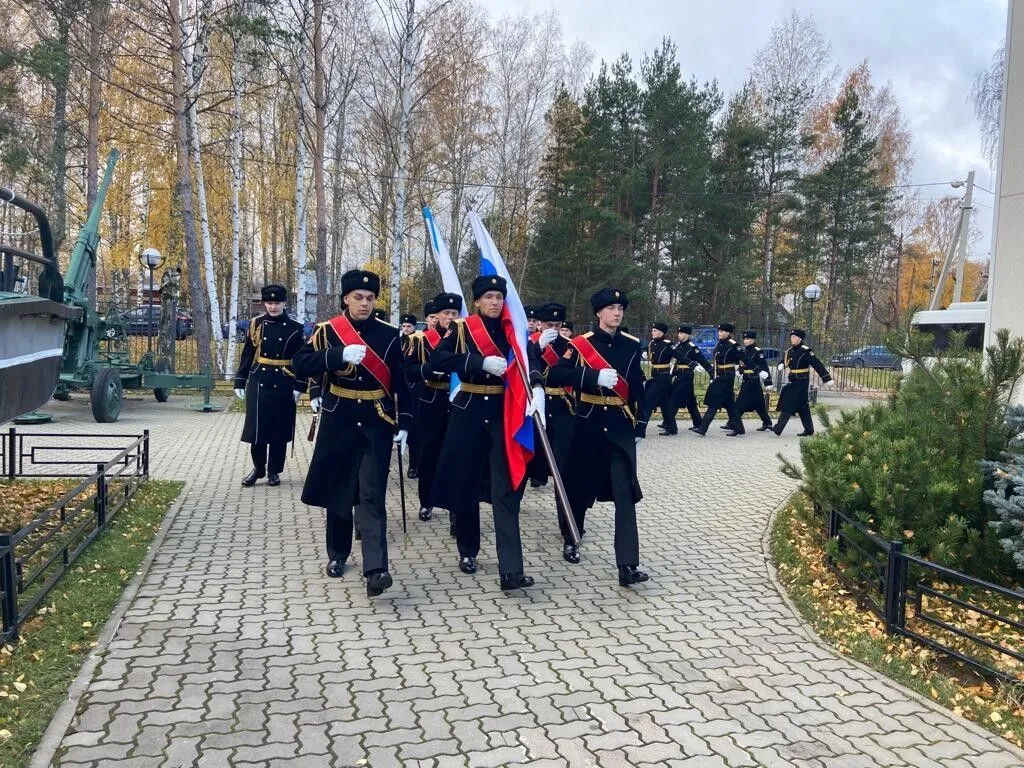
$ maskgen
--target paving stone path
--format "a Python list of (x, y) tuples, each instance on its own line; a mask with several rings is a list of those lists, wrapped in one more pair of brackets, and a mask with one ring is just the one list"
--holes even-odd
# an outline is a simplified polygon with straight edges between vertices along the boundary
[(341, 581), (324, 576), (322, 512), (298, 502), (310, 445), (303, 439), (310, 415), (300, 415), (300, 439), (279, 488), (240, 488), (248, 453), (239, 442), (242, 414), (193, 414), (180, 396), (161, 406), (151, 400), (128, 402), (117, 428), (92, 423), (85, 401), (77, 399), (50, 407), (60, 418), (54, 429), (70, 432), (153, 430), (153, 475), (187, 480), (187, 494), (64, 735), (52, 765), (139, 768), (430, 767), (530, 765), (540, 767), (625, 766), (924, 766), (996, 768), (1024, 765), (1024, 754), (968, 722), (938, 710), (813, 641), (773, 587), (761, 547), (768, 517), (795, 486), (778, 472), (777, 452), (797, 457), (797, 438), (754, 433), (732, 440), (715, 428), (707, 438), (651, 436), (640, 448), (641, 481), (646, 497), (639, 507), (642, 559), (653, 580), (634, 590), (620, 589), (615, 578), (611, 510), (603, 504), (591, 515), (580, 566), (562, 562), (550, 489), (527, 489), (522, 515), (527, 568), (538, 580), (529, 593), (501, 594), (488, 525), (478, 575), (461, 575), (445, 521), (419, 522), (411, 499), (408, 537), (400, 531), (397, 485), (391, 490), (391, 551), (396, 587), (371, 604), (366, 597), (356, 556)]

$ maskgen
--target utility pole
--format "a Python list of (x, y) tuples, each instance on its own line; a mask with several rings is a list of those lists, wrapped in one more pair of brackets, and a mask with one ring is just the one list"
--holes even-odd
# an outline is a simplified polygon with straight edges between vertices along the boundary
[[(939, 309), (946, 279), (949, 275), (955, 259), (956, 261), (955, 282), (953, 299), (955, 303), (961, 300), (964, 268), (969, 230), (969, 222), (972, 206), (975, 172), (971, 170), (966, 181), (966, 192), (955, 232), (936, 282), (928, 309), (933, 310)], [(960, 186), (964, 182), (955, 182), (953, 186)]]

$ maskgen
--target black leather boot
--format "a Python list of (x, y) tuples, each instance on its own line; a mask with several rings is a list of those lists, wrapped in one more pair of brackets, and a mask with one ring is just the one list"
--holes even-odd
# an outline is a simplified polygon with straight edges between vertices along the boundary
[(265, 476), (264, 470), (258, 469), (253, 469), (249, 474), (244, 477), (241, 483), (243, 487), (251, 487), (255, 485), (257, 481)]
[(326, 573), (329, 578), (340, 578), (344, 572), (344, 561), (340, 560), (330, 560), (326, 568)]
[(366, 575), (367, 597), (375, 597), (380, 595), (393, 585), (393, 580), (390, 574), (385, 570), (378, 570), (370, 573)]
[(477, 564), (475, 558), (467, 556), (460, 557), (459, 568), (464, 574), (474, 574), (477, 570)]
[(645, 582), (649, 580), (649, 575), (639, 570), (637, 566), (633, 565), (621, 566), (618, 568), (619, 581), (620, 586), (628, 587), (634, 584)]
[(563, 559), (567, 562), (573, 564), (578, 564), (581, 559), (579, 549), (576, 545), (569, 543), (565, 543), (563, 547)]
[(279, 474), (274, 472), (268, 474), (268, 479), (267, 486), (280, 486), (281, 482)]
[(505, 591), (522, 588), (527, 588), (533, 586), (535, 582), (533, 578), (522, 573), (516, 573), (514, 574), (501, 574), (500, 579), (501, 589)]

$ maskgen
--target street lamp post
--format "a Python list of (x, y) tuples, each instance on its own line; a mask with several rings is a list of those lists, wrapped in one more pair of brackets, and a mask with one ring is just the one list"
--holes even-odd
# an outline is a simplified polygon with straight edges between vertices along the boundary
[(151, 247), (146, 249), (140, 254), (139, 258), (141, 265), (149, 271), (149, 288), (147, 306), (147, 352), (151, 357), (152, 353), (153, 321), (153, 311), (154, 271), (162, 265), (164, 259), (160, 252), (156, 249)]
[[(808, 310), (808, 327), (807, 332), (809, 337), (813, 335), (813, 310), (814, 304), (822, 297), (822, 288), (818, 285), (812, 283), (804, 288), (803, 295), (807, 302)], [(810, 338), (808, 339), (808, 343), (810, 343)]]

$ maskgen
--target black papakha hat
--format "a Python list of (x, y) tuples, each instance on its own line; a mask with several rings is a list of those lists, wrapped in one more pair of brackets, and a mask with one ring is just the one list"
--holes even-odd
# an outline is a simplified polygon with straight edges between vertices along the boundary
[(790, 336), (798, 336), (802, 340), (806, 338), (806, 330), (795, 328), (790, 330)]
[(341, 294), (343, 297), (353, 290), (366, 290), (372, 292), (376, 297), (380, 292), (380, 279), (378, 275), (372, 272), (364, 270), (349, 270), (342, 275), (341, 282)]
[(507, 285), (504, 278), (496, 275), (480, 275), (474, 279), (472, 286), (472, 292), (474, 301), (489, 291), (498, 291), (502, 293), (503, 297), (507, 295)]
[(678, 326), (677, 332), (680, 332), (692, 335), (692, 326), (683, 324)]
[(549, 302), (537, 308), (536, 317), (543, 322), (563, 322), (566, 314), (566, 306), (555, 302)]
[(748, 339), (757, 340), (757, 333), (752, 330), (747, 330), (743, 332), (743, 338)]
[(668, 327), (666, 323), (660, 322), (655, 322), (651, 324), (651, 330), (658, 330), (664, 334), (668, 333)]
[(430, 300), (425, 303), (424, 308), (424, 316), (426, 317), (432, 314), (436, 314), (437, 310), (433, 300)]
[(458, 294), (454, 293), (442, 292), (436, 296), (433, 300), (435, 311), (448, 310), (453, 309), (461, 313), (463, 303), (463, 298)]
[(261, 289), (261, 299), (265, 302), (285, 302), (287, 298), (286, 288), (278, 284), (268, 284)]
[(619, 289), (611, 288), (605, 288), (591, 296), (590, 302), (595, 313), (613, 304), (620, 304), (624, 309), (628, 307), (629, 300), (625, 293)]
[(416, 316), (412, 314), (404, 314), (400, 316), (400, 324), (409, 324), (416, 325), (417, 320)]
[(724, 322), (719, 324), (718, 330), (727, 332), (731, 334), (735, 332), (735, 325), (731, 323)]

